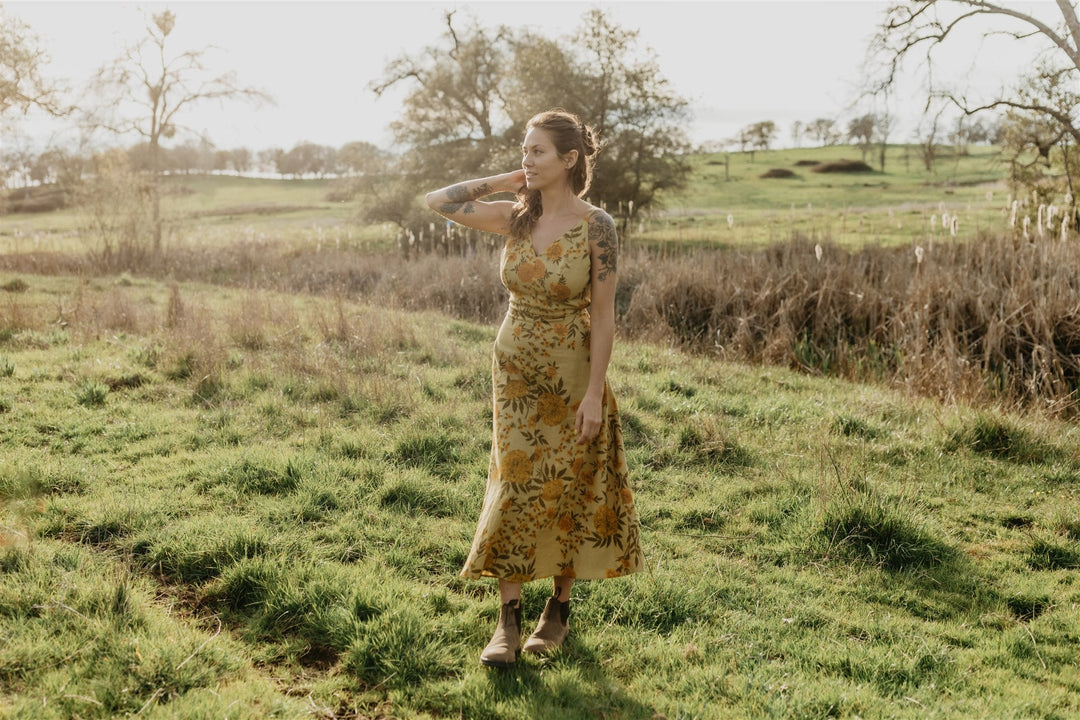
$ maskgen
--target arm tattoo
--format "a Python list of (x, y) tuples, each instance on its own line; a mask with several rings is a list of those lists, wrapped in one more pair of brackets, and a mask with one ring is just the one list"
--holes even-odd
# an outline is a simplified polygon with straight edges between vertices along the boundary
[(597, 280), (604, 281), (609, 274), (614, 275), (616, 271), (618, 250), (618, 240), (615, 224), (611, 216), (603, 212), (596, 212), (589, 221), (589, 234), (590, 240), (597, 248), (595, 259), (597, 266)]
[(464, 183), (453, 186), (447, 189), (446, 193), (448, 201), (441, 204), (438, 209), (443, 215), (452, 215), (459, 212), (467, 215), (475, 211), (472, 201), (488, 195), (493, 194), (494, 190), (485, 182), (471, 189)]

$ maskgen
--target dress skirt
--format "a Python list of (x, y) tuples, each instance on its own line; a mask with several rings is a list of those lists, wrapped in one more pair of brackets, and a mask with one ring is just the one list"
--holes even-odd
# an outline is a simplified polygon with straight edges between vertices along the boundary
[(575, 428), (576, 412), (589, 384), (589, 306), (591, 279), (587, 218), (538, 254), (528, 238), (507, 240), (500, 262), (501, 280), (510, 292), (510, 305), (495, 342), (493, 357), (493, 440), (485, 496), (471, 550), (461, 574), (467, 577), (494, 577), (513, 582), (556, 576), (589, 579), (622, 576), (643, 568), (639, 525), (631, 490), (616, 399), (605, 381), (600, 432), (588, 445), (577, 444)]

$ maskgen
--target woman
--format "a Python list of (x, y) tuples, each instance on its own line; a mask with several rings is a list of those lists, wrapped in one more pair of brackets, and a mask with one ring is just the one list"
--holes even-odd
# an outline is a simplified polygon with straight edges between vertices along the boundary
[[(573, 115), (560, 110), (538, 114), (527, 123), (520, 170), (459, 183), (427, 194), (428, 205), (443, 216), (466, 226), (507, 236), (500, 261), (501, 280), (510, 292), (510, 305), (495, 342), (493, 361), (493, 444), (483, 508), (463, 576), (498, 578), (502, 607), (494, 636), (480, 657), (486, 666), (505, 667), (515, 662), (521, 648), (521, 583), (553, 576), (555, 589), (523, 650), (540, 654), (556, 649), (568, 635), (570, 589), (575, 579), (614, 577), (638, 571), (643, 565), (637, 517), (629, 487), (617, 404), (605, 380), (614, 338), (617, 237), (612, 217), (580, 198), (588, 190), (597, 143), (593, 131)], [(516, 193), (518, 201), (480, 199), (501, 192)]]

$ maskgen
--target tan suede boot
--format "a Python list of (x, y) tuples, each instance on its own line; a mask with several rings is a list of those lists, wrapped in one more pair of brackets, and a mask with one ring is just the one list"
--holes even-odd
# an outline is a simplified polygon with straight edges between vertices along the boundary
[(500, 617), (492, 639), (482, 653), (480, 660), (483, 665), (491, 667), (507, 667), (513, 665), (521, 648), (521, 610), (519, 600), (515, 599), (501, 605)]
[(560, 646), (568, 634), (569, 601), (560, 602), (557, 595), (549, 598), (542, 613), (536, 629), (528, 639), (523, 648), (525, 652), (537, 654), (544, 654), (552, 651)]

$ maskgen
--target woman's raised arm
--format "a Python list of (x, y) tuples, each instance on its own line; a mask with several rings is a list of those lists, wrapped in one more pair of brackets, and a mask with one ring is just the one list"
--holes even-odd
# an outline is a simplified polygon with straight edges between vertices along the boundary
[(465, 181), (428, 193), (426, 199), (428, 206), (433, 210), (457, 223), (483, 231), (504, 234), (508, 233), (510, 216), (514, 203), (510, 201), (483, 201), (479, 199), (501, 192), (517, 193), (525, 184), (524, 171), (518, 170), (499, 175)]

